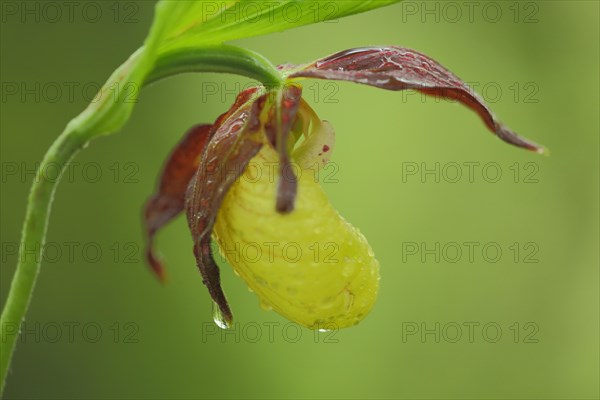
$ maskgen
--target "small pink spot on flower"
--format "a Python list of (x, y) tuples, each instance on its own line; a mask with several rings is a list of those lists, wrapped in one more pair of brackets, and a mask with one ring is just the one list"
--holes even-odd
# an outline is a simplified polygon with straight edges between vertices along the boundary
[(322, 152), (327, 152), (331, 149), (330, 148), (328, 145), (324, 145), (322, 150), (324, 151)]

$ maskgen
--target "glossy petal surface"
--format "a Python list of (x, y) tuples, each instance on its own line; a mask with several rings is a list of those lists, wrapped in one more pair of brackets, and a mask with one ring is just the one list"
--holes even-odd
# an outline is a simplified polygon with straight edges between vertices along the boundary
[(247, 164), (263, 146), (263, 138), (259, 132), (260, 123), (259, 118), (264, 102), (264, 97), (257, 98), (256, 89), (250, 89), (241, 93), (229, 111), (218, 119), (214, 126), (214, 134), (202, 155), (200, 164), (187, 190), (185, 206), (188, 223), (194, 242), (194, 252), (199, 270), (213, 300), (217, 305), (226, 323), (232, 322), (232, 314), (220, 284), (219, 270), (213, 258), (211, 246), (211, 236), (213, 227), (222, 202), (230, 187), (243, 172)]
[(157, 231), (183, 211), (185, 194), (188, 184), (198, 168), (200, 156), (211, 138), (213, 133), (211, 125), (199, 125), (190, 129), (172, 152), (165, 164), (160, 178), (157, 192), (147, 202), (144, 211), (144, 220), (147, 239), (146, 256), (152, 269), (162, 282), (166, 279), (166, 273), (163, 265), (154, 251), (154, 237)]
[(410, 89), (417, 90), (426, 94), (456, 100), (476, 112), (482, 119), (488, 128), (502, 140), (516, 146), (540, 153), (544, 151), (543, 147), (520, 136), (498, 121), (481, 97), (459, 78), (436, 61), (421, 53), (407, 48), (389, 46), (391, 47), (371, 47), (351, 49), (337, 53), (307, 65), (299, 66), (284, 65), (279, 68), (288, 73), (289, 78), (311, 78), (349, 81), (394, 91)]

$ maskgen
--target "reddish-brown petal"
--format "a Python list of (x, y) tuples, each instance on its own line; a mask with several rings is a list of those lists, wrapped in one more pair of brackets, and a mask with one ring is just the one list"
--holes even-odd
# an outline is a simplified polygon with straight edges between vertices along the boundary
[(266, 94), (254, 100), (255, 88), (240, 94), (232, 108), (217, 120), (214, 126), (214, 134), (202, 155), (200, 164), (189, 185), (185, 199), (185, 208), (189, 226), (194, 242), (194, 252), (198, 267), (212, 299), (217, 305), (226, 321), (232, 321), (232, 314), (220, 284), (220, 273), (212, 255), (211, 242), (211, 235), (221, 203), (230, 187), (243, 172), (248, 163), (258, 152), (262, 146), (263, 140), (260, 136), (260, 114), (264, 105)]
[(338, 53), (304, 66), (281, 66), (280, 69), (289, 71), (289, 78), (297, 78), (301, 77), (334, 80), (343, 80), (350, 81), (395, 91), (399, 90), (412, 89), (420, 91), (426, 94), (457, 100), (477, 113), (491, 131), (504, 141), (520, 147), (540, 153), (544, 151), (543, 147), (519, 136), (498, 121), (479, 95), (474, 92), (468, 85), (433, 59), (411, 49), (390, 46), (392, 47), (372, 47), (351, 49)]
[(211, 125), (197, 125), (189, 130), (172, 152), (165, 164), (160, 178), (157, 192), (149, 199), (144, 208), (144, 221), (147, 239), (146, 256), (151, 268), (161, 281), (166, 280), (166, 274), (162, 263), (153, 251), (154, 237), (157, 231), (180, 213), (183, 209), (186, 189), (192, 177), (198, 168), (200, 155), (208, 143), (212, 134)]
[[(184, 208), (185, 194), (190, 181), (198, 169), (201, 155), (215, 131), (212, 125), (205, 124), (192, 127), (177, 145), (167, 160), (161, 174), (157, 191), (146, 203), (143, 216), (147, 240), (146, 257), (153, 271), (162, 282), (166, 280), (166, 272), (163, 264), (154, 251), (154, 237), (157, 231), (178, 215)], [(258, 88), (250, 88), (239, 95), (231, 109), (217, 118), (215, 125), (220, 125), (238, 108), (249, 100)]]
[(296, 85), (287, 85), (279, 92), (274, 94), (281, 96), (275, 99), (269, 111), (267, 123), (265, 125), (265, 131), (267, 136), (278, 152), (279, 156), (279, 175), (276, 206), (277, 211), (281, 213), (288, 213), (293, 211), (295, 200), (297, 193), (297, 179), (291, 167), (291, 162), (288, 145), (289, 136), (292, 126), (296, 119), (298, 108), (300, 104), (302, 92), (301, 87)]

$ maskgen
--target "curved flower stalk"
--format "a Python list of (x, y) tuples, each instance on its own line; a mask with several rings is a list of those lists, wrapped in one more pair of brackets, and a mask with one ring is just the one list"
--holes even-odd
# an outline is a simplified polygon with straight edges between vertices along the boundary
[[(210, 240), (214, 238), (222, 254), (256, 294), (264, 308), (271, 308), (289, 319), (312, 329), (336, 329), (358, 324), (374, 305), (378, 290), (379, 265), (364, 236), (341, 217), (329, 202), (320, 186), (307, 172), (314, 165), (328, 163), (334, 146), (334, 130), (328, 122), (320, 120), (301, 96), (301, 79), (308, 78), (350, 81), (389, 90), (415, 89), (426, 94), (455, 100), (476, 112), (490, 131), (503, 141), (542, 154), (542, 147), (519, 136), (498, 121), (480, 97), (461, 80), (432, 59), (416, 51), (399, 47), (368, 47), (347, 50), (305, 65), (285, 65), (278, 67), (286, 81), (285, 87), (274, 89), (261, 86), (241, 92), (231, 108), (211, 125), (200, 125), (191, 129), (168, 159), (156, 193), (147, 204), (145, 211), (149, 262), (158, 277), (164, 279), (164, 268), (152, 250), (154, 233), (180, 212), (185, 210), (194, 245), (194, 254), (204, 282), (219, 311), (217, 323), (224, 328), (231, 323), (233, 316), (221, 286), (219, 273)], [(249, 245), (256, 245), (258, 257), (252, 258), (240, 252)], [(327, 245), (335, 250), (330, 258), (325, 255)], [(296, 250), (292, 255), (282, 250), (291, 246)]]

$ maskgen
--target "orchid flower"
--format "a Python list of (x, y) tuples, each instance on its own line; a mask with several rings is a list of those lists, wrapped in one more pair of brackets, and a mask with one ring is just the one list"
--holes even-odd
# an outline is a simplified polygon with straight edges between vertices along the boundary
[[(232, 107), (211, 125), (198, 125), (189, 130), (167, 160), (157, 191), (145, 207), (145, 221), (148, 240), (147, 257), (153, 270), (160, 279), (165, 280), (163, 265), (153, 251), (153, 237), (158, 230), (185, 209), (194, 244), (193, 250), (200, 273), (218, 312), (217, 323), (224, 328), (232, 323), (232, 312), (221, 287), (219, 271), (213, 255), (212, 239), (237, 273), (257, 295), (263, 306), (311, 329), (336, 329), (354, 325), (361, 321), (373, 307), (378, 291), (379, 265), (365, 237), (335, 210), (317, 181), (307, 171), (318, 165), (325, 165), (332, 155), (335, 137), (331, 124), (319, 118), (302, 97), (301, 81), (306, 78), (349, 81), (393, 91), (411, 89), (427, 94), (455, 100), (476, 112), (491, 132), (507, 143), (539, 153), (544, 151), (542, 147), (521, 137), (500, 123), (481, 99), (465, 83), (434, 60), (413, 50), (397, 47), (369, 47), (347, 50), (306, 65), (285, 65), (278, 67), (286, 82), (283, 87), (273, 88), (258, 86), (241, 92)], [(335, 254), (328, 259), (314, 257), (316, 245), (323, 254), (325, 243), (335, 244)], [(244, 244), (258, 245), (257, 257), (244, 257), (240, 254)], [(286, 257), (282, 251), (293, 242), (295, 253)]]

